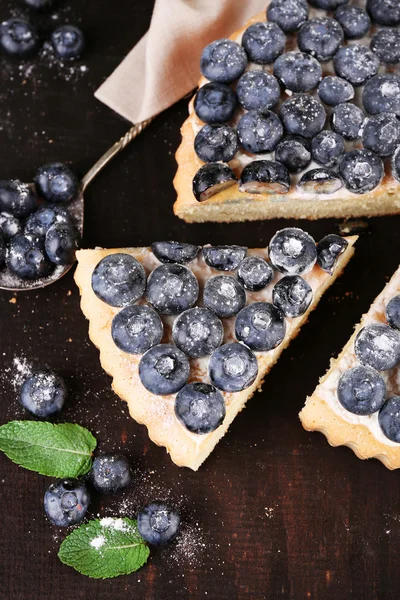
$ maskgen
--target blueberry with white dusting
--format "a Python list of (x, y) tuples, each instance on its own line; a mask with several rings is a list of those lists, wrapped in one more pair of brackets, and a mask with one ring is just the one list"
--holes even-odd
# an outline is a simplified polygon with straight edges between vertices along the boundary
[(318, 61), (312, 56), (303, 52), (292, 51), (279, 56), (275, 62), (274, 67), (274, 75), (285, 89), (295, 92), (306, 92), (316, 87), (321, 80), (322, 76), (322, 68)]
[(369, 366), (359, 365), (344, 372), (340, 377), (337, 389), (337, 396), (340, 403), (346, 410), (354, 414), (361, 415), (369, 415), (374, 413), (381, 409), (385, 402), (386, 390), (385, 382), (382, 376), (374, 369)]
[(153, 270), (148, 279), (146, 295), (147, 300), (156, 310), (162, 314), (169, 315), (178, 314), (192, 307), (197, 300), (199, 293), (199, 285), (197, 279), (191, 270), (184, 266), (179, 264), (164, 264)]
[(244, 289), (240, 282), (232, 276), (228, 275), (218, 275), (207, 280), (204, 289), (203, 299), (204, 305), (215, 313), (219, 318), (228, 318), (234, 316), (245, 306), (246, 298), (246, 294)]
[(332, 167), (336, 165), (345, 151), (345, 142), (342, 136), (335, 132), (324, 130), (314, 137), (311, 144), (312, 156), (314, 161), (321, 165), (328, 167)]
[(0, 182), (0, 210), (6, 212), (10, 213), (19, 218), (27, 217), (30, 213), (34, 211), (38, 203), (38, 199), (34, 189), (30, 186), (18, 180), (5, 180)]
[(334, 10), (339, 6), (346, 4), (350, 1), (348, 0), (310, 0), (310, 4), (318, 8), (330, 11)]
[(366, 82), (363, 92), (362, 98), (364, 107), (369, 113), (373, 115), (386, 112), (393, 112), (400, 118), (400, 76), (393, 74), (382, 74), (374, 77)]
[(238, 279), (245, 289), (254, 292), (264, 289), (273, 278), (273, 270), (270, 264), (262, 258), (257, 256), (248, 256), (240, 265), (237, 273)]
[(56, 265), (71, 265), (75, 260), (75, 255), (78, 248), (78, 233), (74, 226), (60, 224), (56, 224), (47, 231), (45, 239), (45, 250), (48, 257), (51, 262)]
[(400, 360), (400, 333), (388, 325), (382, 324), (369, 325), (362, 328), (357, 335), (354, 344), (354, 351), (360, 363), (371, 366), (378, 371), (386, 371), (396, 366)]
[(328, 17), (321, 17), (306, 21), (301, 27), (298, 33), (297, 39), (298, 45), (301, 51), (312, 55), (319, 61), (323, 62), (331, 59), (340, 47), (344, 39), (344, 34), (341, 26), (336, 20)]
[(355, 86), (361, 86), (370, 78), (377, 74), (379, 67), (379, 59), (368, 47), (358, 44), (341, 47), (334, 56), (334, 67), (337, 75), (345, 79)]
[(324, 167), (308, 170), (302, 175), (297, 185), (297, 187), (307, 193), (328, 194), (334, 193), (343, 187), (343, 182), (338, 174), (331, 169)]
[(232, 271), (237, 269), (246, 256), (247, 252), (247, 247), (233, 245), (225, 246), (205, 246), (203, 249), (203, 257), (207, 265), (215, 269), (223, 271)]
[(371, 191), (379, 185), (384, 175), (384, 166), (382, 160), (375, 154), (369, 150), (365, 149), (356, 149), (345, 154), (339, 165), (339, 173), (343, 180), (347, 189), (354, 193), (362, 194)]
[(384, 113), (374, 116), (368, 119), (365, 125), (362, 136), (363, 146), (379, 155), (381, 157), (387, 157), (393, 154), (400, 143), (400, 122), (394, 113)]
[(66, 165), (62, 163), (56, 162), (39, 167), (34, 179), (38, 193), (45, 199), (50, 202), (69, 202), (76, 197), (79, 189), (79, 182), (74, 172)]
[(66, 387), (63, 379), (54, 373), (50, 372), (39, 372), (26, 380), (21, 388), (20, 401), (23, 407), (29, 412), (39, 418), (48, 418), (60, 413), (64, 406), (67, 393)]
[(0, 235), (4, 241), (8, 242), (11, 239), (16, 235), (22, 232), (22, 225), (20, 220), (12, 214), (8, 212), (0, 212)]
[(279, 84), (276, 78), (270, 74), (260, 70), (255, 70), (244, 73), (237, 83), (236, 91), (239, 102), (246, 110), (265, 110), (274, 107), (279, 101), (281, 92)]
[(237, 180), (235, 173), (226, 165), (219, 163), (208, 163), (201, 167), (193, 178), (193, 193), (196, 199), (200, 202), (208, 200), (209, 198), (235, 184)]
[(115, 494), (122, 490), (127, 488), (132, 482), (133, 478), (132, 470), (128, 460), (124, 455), (113, 453), (109, 453), (95, 458), (92, 467), (90, 474), (90, 481), (96, 491), (102, 494), (108, 495)]
[(144, 294), (146, 287), (146, 274), (144, 269), (140, 262), (131, 255), (123, 253), (111, 254), (102, 259), (95, 268), (92, 275), (92, 288), (97, 297), (108, 304), (115, 307), (123, 307), (133, 303), (140, 299)]
[(311, 138), (318, 134), (324, 127), (326, 119), (326, 113), (324, 108), (314, 97), (304, 94), (297, 94), (283, 102), (280, 111), (280, 116), (286, 131), (290, 134), (300, 136), (306, 138)]
[(210, 359), (208, 367), (208, 371), (210, 379), (213, 385), (219, 389), (226, 392), (233, 393), (239, 392), (251, 386), (257, 378), (258, 370), (258, 365), (256, 356), (248, 347), (240, 343), (235, 342), (226, 344), (215, 350)]
[(382, 29), (376, 32), (371, 41), (370, 48), (379, 58), (383, 63), (392, 64), (400, 63), (400, 30), (393, 28), (388, 28), (386, 29)]
[(186, 384), (190, 374), (190, 366), (189, 361), (185, 354), (172, 344), (160, 344), (149, 349), (142, 357), (139, 364), (139, 376), (143, 385), (147, 390), (156, 395), (168, 395), (176, 393)]
[(279, 231), (274, 235), (269, 244), (269, 258), (273, 266), (280, 272), (291, 275), (300, 275), (309, 271), (312, 269), (317, 259), (317, 248), (314, 239), (306, 232), (298, 228), (286, 228)]
[(391, 163), (392, 173), (393, 177), (398, 181), (400, 182), (400, 146), (399, 146), (393, 155)]
[(151, 246), (152, 251), (158, 260), (163, 263), (174, 263), (185, 264), (195, 259), (202, 247), (187, 243), (183, 243), (172, 241), (163, 241), (161, 242), (154, 242)]
[(142, 354), (152, 347), (160, 343), (163, 335), (163, 324), (159, 316), (155, 310), (149, 306), (143, 305), (133, 305), (125, 308), (118, 312), (113, 319), (111, 331), (112, 338), (117, 347), (124, 352), (135, 354)]
[(286, 167), (282, 163), (266, 160), (250, 162), (242, 171), (239, 187), (239, 191), (260, 194), (285, 194), (289, 192), (291, 182), (289, 173)]
[(340, 257), (348, 247), (348, 241), (340, 236), (333, 234), (329, 234), (320, 240), (317, 245), (317, 249), (318, 253), (317, 262), (320, 267), (331, 275), (333, 275)]
[(152, 545), (158, 546), (172, 542), (179, 533), (181, 520), (178, 512), (175, 508), (170, 506), (163, 502), (154, 502), (144, 507), (139, 513), (137, 523), (139, 532), (143, 539)]
[(7, 252), (7, 248), (5, 242), (3, 238), (0, 233), (0, 266), (1, 268), (4, 264), (6, 259)]
[(44, 277), (50, 273), (51, 269), (51, 264), (46, 255), (43, 242), (44, 241), (29, 234), (18, 234), (11, 239), (6, 258), (6, 263), (11, 272), (24, 280), (32, 280)]
[(283, 312), (274, 305), (267, 302), (256, 302), (243, 308), (237, 316), (235, 323), (235, 334), (237, 339), (245, 344), (252, 350), (257, 351), (269, 351), (281, 344), (285, 336), (286, 330), (286, 324)]
[(178, 419), (191, 433), (200, 434), (208, 434), (216, 430), (222, 423), (226, 414), (225, 402), (221, 392), (212, 385), (204, 383), (196, 382), (188, 384), (178, 392), (175, 401), (175, 414)]
[(380, 411), (378, 417), (379, 424), (382, 431), (387, 438), (396, 443), (400, 443), (400, 396), (394, 396), (389, 398)]
[(57, 2), (57, 0), (24, 0), (24, 3), (30, 8), (32, 8), (36, 10), (48, 10), (54, 7)]
[(275, 23), (286, 33), (290, 33), (295, 31), (308, 19), (308, 8), (307, 3), (300, 0), (271, 0), (267, 10), (267, 20)]
[(275, 150), (275, 160), (280, 163), (283, 164), (290, 173), (297, 173), (305, 169), (311, 162), (311, 154), (308, 142), (300, 137), (289, 136), (281, 140)]
[(347, 39), (360, 39), (367, 35), (371, 26), (371, 20), (367, 12), (359, 6), (349, 5), (342, 5), (335, 11), (335, 18), (341, 26)]
[(216, 82), (211, 82), (199, 88), (194, 100), (194, 109), (198, 117), (206, 123), (213, 124), (225, 123), (231, 120), (234, 114), (237, 104), (237, 98), (235, 93), (228, 85)]
[(386, 306), (385, 312), (387, 320), (390, 326), (394, 327), (396, 329), (400, 329), (400, 295), (397, 295), (390, 300)]
[(391, 26), (400, 25), (400, 5), (398, 0), (367, 0), (367, 10), (375, 22), (381, 25)]
[(275, 149), (283, 134), (283, 126), (278, 116), (274, 113), (268, 110), (262, 111), (251, 110), (242, 116), (238, 124), (237, 131), (239, 141), (242, 147), (250, 153), (257, 154), (269, 152)]
[(68, 25), (63, 25), (55, 29), (51, 36), (51, 40), (54, 51), (57, 57), (63, 60), (74, 60), (79, 58), (82, 54), (85, 48), (85, 38), (81, 29), (76, 26), (67, 24)]
[(286, 37), (283, 31), (276, 23), (270, 22), (257, 22), (248, 27), (244, 33), (242, 39), (242, 44), (250, 61), (254, 63), (263, 65), (273, 63), (280, 54), (284, 51), (286, 42)]
[(291, 318), (299, 317), (305, 313), (309, 307), (313, 299), (313, 292), (311, 287), (308, 282), (300, 276), (296, 275), (288, 275), (279, 280), (275, 285), (273, 289), (273, 304), (282, 311), (285, 316)]
[(331, 118), (331, 125), (333, 130), (348, 140), (355, 140), (361, 137), (365, 119), (365, 115), (361, 109), (355, 105), (350, 103), (343, 103), (334, 107)]
[(44, 496), (44, 508), (47, 516), (52, 523), (59, 527), (68, 527), (80, 523), (85, 516), (90, 502), (90, 494), (84, 482), (74, 479), (60, 480), (50, 485)]
[(323, 78), (318, 87), (318, 95), (322, 101), (330, 106), (335, 106), (349, 101), (353, 99), (355, 94), (353, 86), (346, 80), (336, 76), (328, 76)]
[(40, 237), (45, 237), (49, 229), (55, 225), (59, 225), (72, 226), (72, 220), (70, 214), (62, 208), (56, 205), (48, 205), (40, 208), (30, 215), (28, 218), (24, 228), (25, 232)]
[(195, 307), (184, 312), (178, 316), (173, 325), (172, 332), (173, 341), (177, 347), (181, 350), (190, 358), (197, 358), (210, 355), (214, 350), (222, 344), (224, 333), (224, 329), (221, 321), (212, 311), (207, 308), (203, 308)]
[(40, 44), (39, 36), (36, 28), (25, 20), (20, 18), (12, 18), (0, 24), (0, 49), (6, 54), (13, 57), (24, 58), (30, 57), (38, 51)]
[(201, 160), (208, 163), (221, 161), (228, 162), (233, 159), (238, 149), (238, 142), (236, 132), (234, 129), (224, 124), (206, 124), (197, 134), (194, 143), (194, 148), (197, 155)]
[(240, 77), (246, 69), (248, 60), (245, 51), (240, 45), (233, 41), (228, 39), (219, 39), (206, 46), (202, 54), (200, 64), (201, 71), (204, 76), (211, 81), (223, 83), (229, 83), (234, 81)]

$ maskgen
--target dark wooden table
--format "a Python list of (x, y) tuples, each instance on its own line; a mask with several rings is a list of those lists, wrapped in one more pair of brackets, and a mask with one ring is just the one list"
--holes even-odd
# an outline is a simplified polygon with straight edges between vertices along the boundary
[[(57, 549), (66, 533), (50, 525), (43, 515), (42, 496), (50, 480), (21, 469), (0, 455), (0, 599), (5, 600), (42, 600), (76, 598), (87, 600), (206, 598), (213, 600), (255, 599), (371, 600), (398, 599), (400, 594), (400, 515), (399, 476), (376, 461), (362, 462), (347, 448), (332, 449), (322, 435), (304, 432), (297, 416), (307, 395), (311, 393), (333, 354), (339, 352), (355, 324), (399, 264), (399, 217), (370, 220), (369, 229), (357, 246), (357, 254), (338, 283), (326, 294), (316, 312), (267, 378), (262, 393), (257, 394), (198, 473), (176, 467), (162, 449), (149, 442), (145, 429), (131, 420), (123, 403), (110, 390), (110, 380), (99, 366), (98, 353), (88, 339), (87, 324), (80, 311), (78, 293), (71, 273), (57, 284), (37, 293), (1, 293), (0, 342), (1, 423), (25, 416), (18, 404), (19, 363), (54, 369), (65, 377), (72, 393), (62, 419), (86, 425), (98, 436), (101, 451), (123, 450), (134, 464), (137, 484), (125, 497), (94, 500), (90, 515), (134, 514), (142, 502), (165, 497), (178, 503), (185, 517), (185, 532), (178, 545), (152, 555), (148, 565), (136, 574), (107, 581), (91, 581), (58, 562)], [(87, 71), (59, 69), (43, 58), (22, 67), (8, 61), (1, 61), (0, 110), (0, 177), (31, 180), (37, 166), (51, 160), (69, 161), (81, 176), (129, 125), (94, 99), (93, 92), (147, 30), (153, 3), (127, 0), (65, 0), (59, 20), (81, 21), (90, 45), (82, 64)], [(157, 118), (150, 128), (93, 183), (86, 196), (84, 247), (146, 245), (159, 238), (199, 242), (265, 245), (277, 228), (289, 223), (274, 222), (228, 225), (186, 225), (172, 216), (174, 158), (187, 105), (184, 100)], [(336, 230), (337, 224), (332, 220), (315, 223), (298, 222), (317, 238)], [(6, 19), (17, 2), (0, 1), (0, 19)]]

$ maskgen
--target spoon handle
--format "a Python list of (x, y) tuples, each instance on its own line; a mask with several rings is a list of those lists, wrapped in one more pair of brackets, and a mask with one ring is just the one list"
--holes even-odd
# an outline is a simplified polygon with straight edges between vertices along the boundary
[(82, 179), (82, 190), (84, 191), (91, 182), (104, 167), (134, 139), (151, 123), (154, 117), (150, 118), (137, 124), (133, 125), (131, 129), (118, 141), (98, 160)]

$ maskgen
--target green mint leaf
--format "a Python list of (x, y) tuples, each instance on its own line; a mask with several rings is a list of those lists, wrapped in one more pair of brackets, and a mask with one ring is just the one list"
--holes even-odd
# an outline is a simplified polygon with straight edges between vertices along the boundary
[(47, 422), (25, 421), (12, 421), (0, 427), (0, 449), (15, 463), (25, 468), (47, 476), (60, 478), (69, 477), (73, 478), (82, 476), (90, 470), (92, 462), (92, 454), (97, 444), (96, 440), (88, 430), (76, 424), (69, 423), (54, 425)]
[(68, 535), (61, 545), (58, 555), (61, 561), (65, 564), (72, 567), (80, 573), (95, 579), (106, 579), (129, 574), (137, 570), (146, 563), (150, 552), (148, 547), (138, 532), (136, 521), (125, 518), (110, 518), (93, 520), (81, 526)]

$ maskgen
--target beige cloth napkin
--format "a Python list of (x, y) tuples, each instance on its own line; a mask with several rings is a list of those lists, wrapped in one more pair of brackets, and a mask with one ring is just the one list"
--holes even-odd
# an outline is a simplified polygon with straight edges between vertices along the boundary
[(200, 76), (199, 63), (202, 50), (207, 44), (216, 39), (227, 36), (244, 25), (247, 19), (265, 8), (267, 0), (156, 0), (149, 30), (112, 74), (96, 92), (96, 97), (118, 113), (133, 123), (137, 123), (155, 115), (167, 108), (194, 89)]

